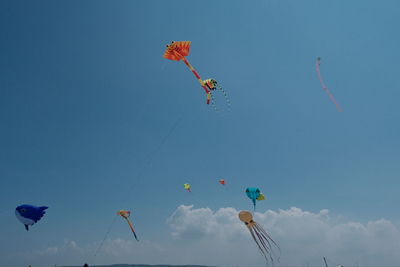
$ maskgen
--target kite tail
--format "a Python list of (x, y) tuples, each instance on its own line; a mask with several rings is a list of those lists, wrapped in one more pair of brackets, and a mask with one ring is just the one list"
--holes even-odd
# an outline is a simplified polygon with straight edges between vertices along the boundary
[(211, 92), (209, 93), (211, 100), (211, 105), (214, 109), (214, 110), (218, 112), (219, 111), (216, 105), (215, 104), (215, 100), (213, 94)]
[(335, 105), (338, 111), (341, 112), (342, 112), (342, 110), (341, 108), (334, 97), (329, 90), (325, 85), (323, 81), (322, 77), (320, 73), (319, 66), (320, 63), (319, 60), (317, 60), (316, 65), (316, 70), (318, 77), (319, 80), (322, 87), (326, 92), (331, 100)]
[(223, 94), (225, 98), (228, 108), (229, 110), (231, 107), (231, 103), (229, 98), (227, 94), (220, 85), (219, 87), (218, 85), (218, 89), (221, 90), (221, 91)]
[(132, 232), (133, 233), (136, 240), (139, 241), (135, 232), (132, 224), (130, 220), (128, 219), (126, 219)]
[(185, 57), (182, 57), (183, 62), (185, 63), (195, 76), (198, 80), (207, 95), (207, 104), (211, 103), (210, 102), (210, 92), (208, 88), (205, 85), (203, 81), (200, 77), (196, 71), (190, 64), (186, 59)]

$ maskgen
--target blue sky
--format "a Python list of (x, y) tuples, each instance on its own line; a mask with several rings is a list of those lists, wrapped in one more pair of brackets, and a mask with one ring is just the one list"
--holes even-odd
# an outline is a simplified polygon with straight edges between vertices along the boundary
[[(258, 204), (259, 211), (297, 208), (316, 213), (326, 208), (335, 216), (363, 223), (384, 218), (397, 225), (400, 217), (396, 211), (400, 198), (398, 193), (400, 112), (398, 108), (400, 44), (398, 32), (400, 3), (394, 0), (376, 1), (315, 0), (293, 1), (226, 1), (38, 1), (0, 2), (0, 73), (0, 178), (0, 257), (10, 264), (33, 248), (46, 249), (70, 240), (87, 247), (101, 241), (117, 209), (131, 209), (139, 238), (149, 242), (173, 243), (170, 226), (166, 221), (181, 204), (216, 210), (220, 208), (251, 209), (251, 203), (244, 194), (245, 187), (257, 186), (266, 194), (267, 200)], [(225, 88), (232, 102), (232, 111), (218, 113), (206, 104), (203, 90), (184, 64), (162, 58), (165, 47), (172, 40), (191, 40), (192, 44), (188, 59), (203, 79), (214, 78)], [(50, 206), (47, 215), (27, 234), (14, 215), (15, 207), (23, 203)], [(344, 110), (340, 114), (320, 86), (315, 71), (315, 59), (322, 57), (321, 70), (326, 84)], [(130, 239), (128, 230), (122, 221), (117, 221), (108, 238)], [(183, 190), (183, 182), (192, 184), (192, 195)], [(220, 177), (227, 180), (226, 191), (216, 182)], [(218, 106), (224, 110), (224, 99), (217, 95)], [(161, 256), (156, 261), (165, 262)]]

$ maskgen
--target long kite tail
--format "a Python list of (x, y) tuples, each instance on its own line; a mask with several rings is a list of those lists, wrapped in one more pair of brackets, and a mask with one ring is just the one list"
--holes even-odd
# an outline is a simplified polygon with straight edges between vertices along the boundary
[(318, 58), (316, 62), (316, 70), (318, 77), (319, 80), (322, 87), (326, 92), (331, 100), (335, 105), (338, 111), (341, 112), (342, 112), (342, 110), (341, 108), (334, 97), (329, 90), (325, 85), (323, 81), (322, 77), (320, 73), (319, 67), (320, 63), (320, 59)]
[(217, 113), (219, 111), (215, 103), (215, 100), (213, 95), (210, 91), (210, 95), (209, 93), (211, 100), (211, 105), (214, 109)]
[(130, 220), (128, 219), (126, 219), (132, 232), (133, 233), (136, 240), (139, 241), (135, 232), (132, 224)]
[(227, 94), (220, 85), (219, 87), (218, 85), (218, 88), (223, 94), (225, 98), (228, 108), (229, 110), (231, 107), (231, 103), (229, 98)]
[(206, 86), (203, 81), (200, 77), (196, 71), (190, 64), (185, 57), (182, 57), (183, 62), (185, 63), (195, 76), (198, 80), (201, 85), (205, 91), (207, 95), (207, 104), (211, 103), (210, 102), (210, 92), (208, 88)]

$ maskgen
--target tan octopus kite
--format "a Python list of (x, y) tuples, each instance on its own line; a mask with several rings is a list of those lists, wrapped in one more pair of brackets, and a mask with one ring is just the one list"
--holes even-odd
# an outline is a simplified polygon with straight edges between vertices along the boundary
[(274, 253), (273, 248), (275, 247), (281, 250), (277, 244), (262, 227), (253, 220), (253, 216), (251, 212), (247, 211), (240, 211), (238, 215), (240, 220), (244, 222), (250, 232), (252, 237), (256, 243), (260, 251), (263, 255), (268, 263), (268, 258), (274, 265), (274, 258), (273, 260)]

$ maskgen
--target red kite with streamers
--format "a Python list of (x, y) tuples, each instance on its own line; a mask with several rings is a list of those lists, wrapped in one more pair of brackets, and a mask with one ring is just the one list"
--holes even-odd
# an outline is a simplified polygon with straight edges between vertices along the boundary
[(204, 90), (207, 96), (207, 105), (208, 103), (209, 105), (211, 96), (210, 91), (205, 83), (200, 77), (196, 71), (189, 63), (185, 57), (188, 56), (191, 42), (189, 41), (180, 41), (176, 42), (172, 41), (170, 45), (165, 46), (167, 47), (163, 57), (171, 60), (178, 61), (182, 60), (186, 65), (192, 72), (198, 80), (200, 84)]

